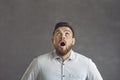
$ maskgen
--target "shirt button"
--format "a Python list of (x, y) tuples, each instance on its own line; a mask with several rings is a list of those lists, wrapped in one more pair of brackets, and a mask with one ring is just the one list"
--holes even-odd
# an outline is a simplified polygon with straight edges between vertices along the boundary
[(64, 77), (65, 77), (65, 75), (61, 76)]

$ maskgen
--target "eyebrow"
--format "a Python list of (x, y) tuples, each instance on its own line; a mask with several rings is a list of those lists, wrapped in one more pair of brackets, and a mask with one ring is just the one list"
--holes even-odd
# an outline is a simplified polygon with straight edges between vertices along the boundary
[(61, 30), (59, 30), (54, 31), (57, 32)]
[(69, 30), (63, 30), (65, 31), (72, 32)]

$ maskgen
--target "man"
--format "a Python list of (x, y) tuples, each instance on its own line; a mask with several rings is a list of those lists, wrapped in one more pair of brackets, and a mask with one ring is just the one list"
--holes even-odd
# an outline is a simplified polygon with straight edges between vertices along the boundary
[(92, 61), (92, 60), (78, 53), (73, 51), (72, 48), (75, 43), (74, 31), (73, 30), (71, 26), (66, 22), (60, 22), (58, 23), (57, 23), (53, 32), (52, 42), (55, 48), (55, 50), (51, 52), (40, 56), (34, 59), (24, 74), (21, 80), (103, 80), (96, 66)]

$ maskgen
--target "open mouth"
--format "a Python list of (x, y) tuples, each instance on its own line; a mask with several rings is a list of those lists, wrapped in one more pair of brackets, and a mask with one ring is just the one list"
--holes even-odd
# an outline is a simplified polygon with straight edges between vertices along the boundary
[(65, 42), (61, 42), (60, 44), (61, 46), (65, 46)]

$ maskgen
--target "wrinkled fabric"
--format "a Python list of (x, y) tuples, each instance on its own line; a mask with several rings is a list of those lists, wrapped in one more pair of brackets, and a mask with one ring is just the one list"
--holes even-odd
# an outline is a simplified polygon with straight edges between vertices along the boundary
[(21, 79), (22, 80), (103, 80), (96, 66), (92, 60), (76, 52), (72, 51), (70, 56), (67, 60), (63, 61), (58, 57), (60, 56), (57, 56), (55, 51), (48, 53), (40, 56), (34, 59), (29, 66)]

